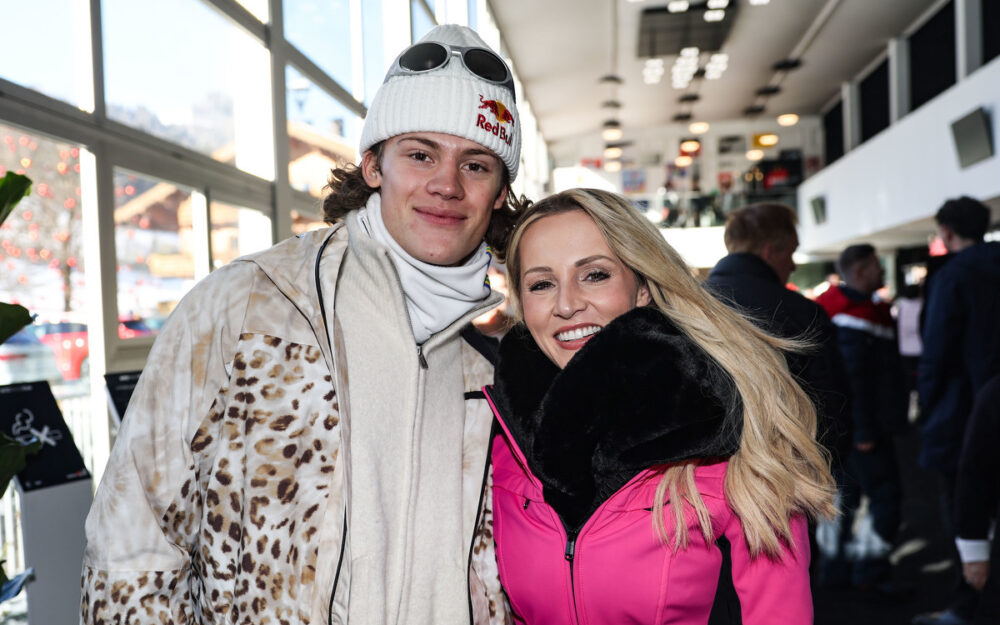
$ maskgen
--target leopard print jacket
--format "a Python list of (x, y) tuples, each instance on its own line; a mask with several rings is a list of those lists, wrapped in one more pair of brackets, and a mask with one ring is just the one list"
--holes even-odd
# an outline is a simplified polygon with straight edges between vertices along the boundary
[[(348, 622), (345, 606), (350, 580), (346, 570), (338, 575), (344, 527), (344, 492), (338, 388), (346, 388), (340, 341), (327, 341), (314, 278), (318, 250), (329, 239), (324, 256), (324, 294), (334, 288), (336, 271), (346, 247), (346, 229), (337, 227), (288, 240), (270, 250), (222, 268), (195, 287), (174, 312), (155, 343), (125, 417), (86, 524), (87, 543), (82, 578), (81, 624), (190, 624), (303, 625)], [(470, 611), (474, 624), (508, 623), (508, 607), (499, 584), (493, 548), (490, 477), (482, 462), (468, 461), (463, 468), (465, 489), (486, 489), (477, 514), (478, 523), (469, 555)], [(465, 458), (484, 458), (493, 418), (487, 405), (475, 392), (492, 378), (492, 365), (463, 341), (462, 353), (466, 395)]]

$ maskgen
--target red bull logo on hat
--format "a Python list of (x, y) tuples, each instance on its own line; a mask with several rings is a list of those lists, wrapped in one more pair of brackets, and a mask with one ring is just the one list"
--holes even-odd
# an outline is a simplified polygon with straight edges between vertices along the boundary
[(505, 125), (514, 122), (513, 116), (504, 104), (497, 100), (485, 100), (480, 93), (479, 97), (481, 104), (478, 108), (488, 110), (491, 114), (496, 123), (488, 121), (486, 115), (479, 113), (477, 117), (476, 126), (485, 130), (500, 138), (509, 146), (512, 141), (512, 137), (508, 132)]

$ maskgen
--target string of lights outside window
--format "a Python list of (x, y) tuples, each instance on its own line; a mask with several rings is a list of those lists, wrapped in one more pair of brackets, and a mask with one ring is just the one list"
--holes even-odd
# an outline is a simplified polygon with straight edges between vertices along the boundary
[[(698, 89), (702, 80), (721, 80), (728, 68), (729, 56), (721, 49), (727, 30), (706, 50), (693, 45), (685, 45), (676, 52), (658, 50), (654, 35), (640, 32), (639, 56), (644, 57), (643, 78), (646, 85), (658, 85), (663, 79), (669, 57), (676, 54), (670, 67), (670, 78), (673, 89), (682, 92), (678, 97), (679, 110), (672, 120), (679, 123), (689, 122), (688, 131), (691, 135), (681, 138), (674, 165), (680, 168), (690, 167), (701, 152), (701, 136), (709, 131), (710, 123), (696, 119), (693, 110), (700, 97)], [(704, 23), (724, 26), (733, 22), (738, 5), (737, 0), (669, 0), (664, 13), (661, 6), (650, 10), (663, 13), (662, 18), (685, 16), (695, 20), (699, 14)], [(757, 90), (754, 102), (743, 111), (748, 118), (755, 119), (765, 112), (767, 98), (780, 92), (780, 83), (787, 73), (799, 67), (800, 63), (797, 59), (786, 59), (773, 64), (774, 74), (770, 82)], [(606, 160), (605, 169), (612, 172), (620, 171), (622, 150), (629, 143), (620, 141), (623, 135), (618, 118), (612, 118), (603, 123), (602, 137), (606, 143), (604, 154)], [(776, 146), (781, 139), (774, 131), (752, 134), (750, 148), (745, 155), (749, 161), (755, 162), (764, 159), (766, 149)], [(616, 86), (622, 81), (617, 74), (617, 16), (613, 13), (612, 28), (612, 72), (600, 80)], [(793, 113), (783, 113), (776, 118), (781, 127), (790, 127), (798, 123), (799, 117)], [(745, 0), (751, 7), (768, 4), (771, 0)], [(613, 97), (603, 106), (617, 108), (622, 105)], [(632, 3), (645, 0), (627, 0)]]

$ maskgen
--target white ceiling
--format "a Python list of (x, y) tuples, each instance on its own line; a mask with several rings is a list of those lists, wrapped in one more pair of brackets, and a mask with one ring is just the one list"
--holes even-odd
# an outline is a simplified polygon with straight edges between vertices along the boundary
[[(637, 58), (639, 16), (643, 8), (666, 5), (666, 0), (491, 0), (490, 4), (517, 72), (545, 139), (550, 143), (599, 133), (602, 123), (617, 112), (600, 106), (615, 95), (615, 87), (598, 82), (600, 77), (616, 71), (625, 81), (616, 91), (623, 108), (616, 113), (625, 130), (625, 140), (638, 135), (644, 128), (671, 123), (674, 115), (682, 110), (677, 98), (683, 93), (670, 85), (670, 66), (676, 57), (665, 57), (666, 72), (660, 84), (645, 85), (642, 78), (643, 59)], [(730, 0), (739, 6), (732, 30), (721, 51), (729, 54), (729, 66), (720, 80), (695, 80), (686, 91), (700, 93), (701, 99), (689, 107), (695, 120), (715, 121), (743, 118), (743, 109), (758, 102), (755, 90), (769, 84), (779, 84), (782, 92), (767, 99), (765, 117), (782, 113), (817, 114), (836, 98), (843, 82), (860, 77), (884, 57), (888, 40), (901, 35), (942, 4), (942, 0), (772, 0), (765, 6), (751, 6), (747, 0)], [(773, 63), (786, 58), (799, 58), (803, 65), (787, 74), (773, 71)], [(617, 67), (612, 67), (613, 22), (617, 21)]]

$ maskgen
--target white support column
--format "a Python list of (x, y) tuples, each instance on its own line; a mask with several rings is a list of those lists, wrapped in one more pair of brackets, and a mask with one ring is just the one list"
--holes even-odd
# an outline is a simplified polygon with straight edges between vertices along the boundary
[(841, 84), (843, 123), (844, 147), (845, 155), (861, 143), (860, 93), (857, 81), (848, 81)]
[(955, 0), (956, 56), (956, 80), (960, 81), (979, 68), (982, 64), (982, 51), (983, 47), (982, 34), (982, 0)]
[(889, 74), (889, 90), (890, 124), (894, 124), (910, 112), (910, 69), (908, 40), (904, 38), (892, 38), (888, 44)]

